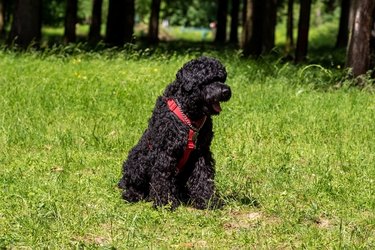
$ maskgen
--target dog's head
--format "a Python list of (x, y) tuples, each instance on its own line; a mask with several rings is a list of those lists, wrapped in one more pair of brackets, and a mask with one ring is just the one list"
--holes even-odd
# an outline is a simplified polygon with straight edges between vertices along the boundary
[(176, 73), (176, 81), (166, 90), (165, 94), (168, 96), (173, 96), (177, 98), (187, 113), (193, 116), (199, 116), (200, 114), (209, 115), (215, 115), (221, 112), (220, 102), (228, 101), (231, 97), (231, 90), (229, 86), (225, 84), (227, 73), (224, 66), (216, 59), (208, 57), (200, 57), (200, 58), (189, 61)]

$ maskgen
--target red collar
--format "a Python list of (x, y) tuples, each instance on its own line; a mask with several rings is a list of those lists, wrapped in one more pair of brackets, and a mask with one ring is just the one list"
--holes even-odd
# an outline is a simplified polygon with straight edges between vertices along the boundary
[[(203, 126), (206, 120), (206, 116), (205, 116), (201, 119), (198, 121), (192, 122), (182, 111), (178, 104), (174, 99), (170, 98), (169, 97), (166, 101), (169, 108), (181, 121), (189, 127), (189, 131), (187, 145), (185, 149), (182, 157), (178, 163), (176, 169), (177, 167), (177, 172), (180, 172), (183, 168), (189, 158), (191, 152), (196, 148), (196, 144), (199, 133), (199, 131)], [(194, 124), (195, 126), (192, 125)]]

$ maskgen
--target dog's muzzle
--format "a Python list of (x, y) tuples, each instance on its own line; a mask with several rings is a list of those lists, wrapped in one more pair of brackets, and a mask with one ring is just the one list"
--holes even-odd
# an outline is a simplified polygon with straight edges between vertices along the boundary
[(231, 97), (232, 94), (229, 86), (223, 83), (219, 82), (215, 82), (206, 86), (205, 87), (203, 91), (204, 95), (204, 99), (206, 103), (206, 105), (210, 114), (218, 114), (222, 111), (221, 107), (220, 102), (224, 102), (228, 101)]

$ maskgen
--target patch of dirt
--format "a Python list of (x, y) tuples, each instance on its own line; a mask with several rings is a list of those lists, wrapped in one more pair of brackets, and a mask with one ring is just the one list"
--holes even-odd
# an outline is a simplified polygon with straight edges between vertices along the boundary
[(60, 166), (54, 166), (51, 168), (51, 172), (55, 172), (56, 173), (65, 171), (64, 170), (64, 168)]
[(108, 244), (109, 241), (108, 240), (106, 237), (94, 235), (89, 234), (84, 236), (80, 236), (74, 237), (74, 239), (73, 240), (78, 242), (83, 243), (86, 245), (95, 245), (102, 246)]
[(110, 243), (111, 241), (111, 239), (109, 235), (105, 236), (106, 234), (105, 232), (110, 232), (112, 229), (112, 225), (107, 223), (104, 223), (99, 227), (103, 230), (98, 230), (104, 232), (103, 234), (99, 233), (101, 232), (93, 233), (89, 233), (82, 236), (77, 236), (72, 239), (72, 240), (76, 242), (83, 243), (84, 245), (91, 246), (93, 245), (98, 246), (104, 246)]
[(245, 229), (256, 227), (264, 217), (261, 212), (237, 212), (239, 211), (230, 214), (231, 219), (230, 220), (224, 224), (224, 228), (228, 230)]
[(233, 212), (232, 212), (228, 215), (229, 219), (223, 226), (228, 232), (235, 231), (233, 230), (248, 229), (255, 228), (259, 226), (263, 223), (270, 224), (275, 224), (281, 222), (278, 218), (265, 215), (263, 212), (259, 211), (235, 211)]
[(316, 218), (318, 219), (314, 220), (314, 224), (315, 223), (317, 227), (327, 229), (325, 228), (330, 228), (332, 225), (331, 221), (326, 218), (320, 217), (321, 218)]

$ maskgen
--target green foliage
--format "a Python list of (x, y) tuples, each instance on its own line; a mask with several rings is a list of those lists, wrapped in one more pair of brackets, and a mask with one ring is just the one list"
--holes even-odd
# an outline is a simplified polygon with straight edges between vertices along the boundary
[(167, 1), (162, 11), (162, 15), (163, 19), (168, 19), (171, 25), (183, 26), (192, 27), (209, 27), (209, 23), (216, 20), (216, 9), (217, 9), (215, 1), (188, 0), (186, 1)]
[[(135, 2), (136, 18), (136, 22), (139, 22), (148, 23), (150, 17), (151, 7), (151, 0), (138, 0), (136, 1)], [(162, 5), (164, 2), (165, 1), (162, 1)]]
[[(43, 24), (47, 26), (58, 27), (63, 27), (64, 23), (65, 14), (66, 0), (50, 0), (43, 2)], [(92, 1), (78, 1), (78, 14), (77, 12), (79, 23), (81, 23), (89, 19), (91, 15), (92, 7)], [(103, 4), (102, 8), (103, 14), (103, 21), (106, 21), (106, 17), (108, 5), (108, 0), (103, 0)]]
[(217, 165), (216, 184), (228, 205), (221, 211), (199, 211), (183, 206), (173, 213), (165, 209), (153, 210), (150, 203), (127, 204), (120, 197), (116, 184), (121, 174), (121, 164), (127, 153), (144, 131), (156, 98), (173, 79), (177, 70), (187, 61), (201, 53), (169, 54), (127, 50), (123, 51), (110, 50), (99, 53), (81, 51), (79, 47), (65, 47), (43, 52), (31, 52), (21, 54), (5, 50), (0, 51), (0, 108), (0, 248), (108, 248), (131, 249), (155, 248), (159, 249), (196, 247), (205, 249), (258, 248), (276, 249), (283, 248), (331, 249), (342, 248), (372, 249), (375, 245), (375, 195), (374, 191), (375, 171), (375, 106), (373, 92), (354, 88), (343, 81), (343, 75), (338, 71), (314, 65), (300, 67), (267, 59), (257, 60), (245, 60), (228, 51), (205, 53), (220, 58), (225, 64), (229, 74), (228, 81), (233, 91), (233, 100), (223, 105), (223, 113), (214, 119), (215, 136), (212, 147)]
[[(171, 25), (176, 26), (199, 27), (208, 27), (210, 22), (216, 19), (216, 1), (201, 1), (197, 0), (177, 1), (166, 0), (161, 2), (160, 16), (161, 20), (168, 20)], [(136, 2), (136, 21), (139, 22), (148, 23), (150, 14), (151, 0), (140, 0)]]
[(43, 23), (44, 25), (53, 26), (63, 26), (64, 22), (65, 14), (65, 2), (67, 1), (61, 0), (52, 0), (48, 1), (43, 1), (43, 15), (42, 13), (43, 19)]

